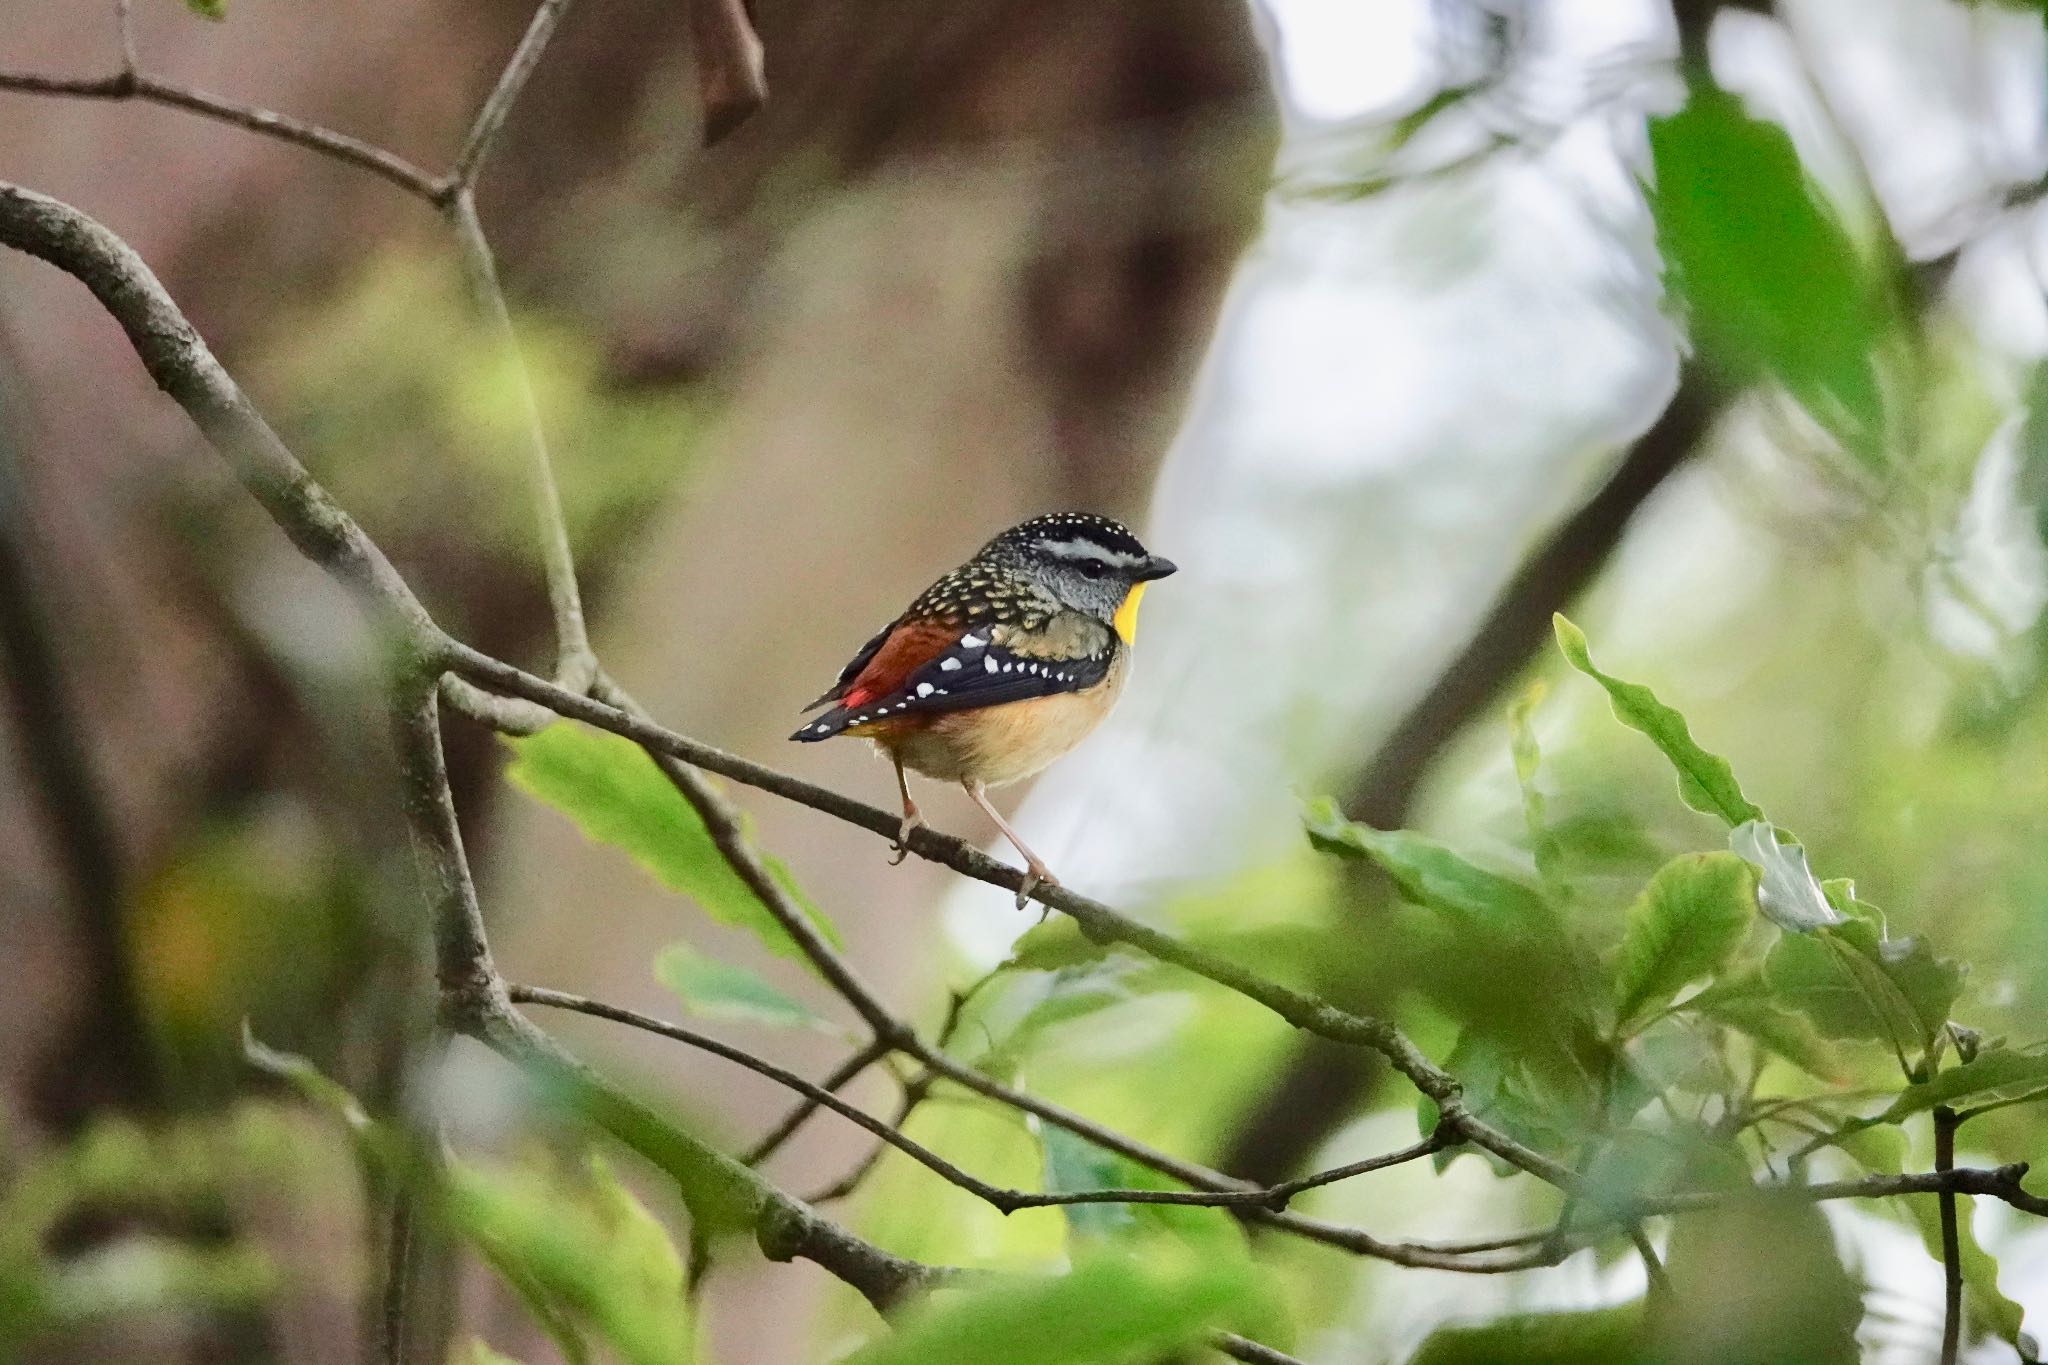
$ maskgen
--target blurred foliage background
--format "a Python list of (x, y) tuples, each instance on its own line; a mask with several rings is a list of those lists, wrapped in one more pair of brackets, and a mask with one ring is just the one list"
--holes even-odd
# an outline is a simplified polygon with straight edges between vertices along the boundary
[[(1513, 1115), (1550, 1150), (1596, 1153), (1615, 1188), (1655, 1188), (1672, 1156), (1597, 1147), (1602, 1125), (1537, 1086), (1575, 961), (1612, 965), (1644, 886), (1675, 856), (1730, 846), (1717, 820), (1674, 799), (1670, 766), (1551, 645), (1551, 612), (1568, 608), (1604, 669), (1653, 685), (1839, 892), (1966, 972), (1952, 1017), (2019, 1052), (2048, 1034), (2048, 441), (2041, 193), (2048, 173), (2048, 43), (2039, 6), (1983, 0), (1479, 0), (758, 4), (773, 99), (727, 142), (701, 151), (686, 13), (658, 0), (583, 0), (541, 69), (482, 188), (608, 667), (677, 729), (882, 803), (889, 777), (854, 746), (782, 753), (790, 715), (881, 620), (1001, 526), (1056, 507), (1123, 514), (1185, 571), (1152, 594), (1134, 689), (1109, 727), (1020, 801), (1019, 826), (1069, 883), (1341, 1004), (1391, 1016), (1462, 1076)], [(1000, 1213), (890, 1152), (830, 1211), (885, 1248), (929, 1262), (1073, 1271), (930, 1312), (897, 1334), (816, 1268), (720, 1254), (684, 1305), (692, 1247), (672, 1189), (592, 1155), (576, 1124), (479, 1051), (420, 1057), (419, 913), (366, 637), (348, 602), (264, 523), (70, 280), (0, 258), (0, 659), (0, 1346), (36, 1360), (359, 1360), (372, 1333), (376, 1208), (411, 1163), (319, 1076), (381, 1113), (422, 1109), (456, 1153), (433, 1203), (457, 1250), (436, 1259), (419, 1358), (708, 1361), (1164, 1359), (1219, 1323), (1318, 1361), (1935, 1360), (1943, 1312), (1930, 1201), (1741, 1208), (1657, 1225), (1672, 1296), (1646, 1330), (1644, 1269), (1616, 1235), (1551, 1268), (1485, 1278), (1400, 1268), (1248, 1229), (1220, 1210), (1101, 1206)], [(387, 547), (445, 625), (503, 657), (545, 662), (548, 619), (521, 477), (521, 402), (432, 216), (347, 167), (161, 109), (0, 96), (0, 176), (78, 202), (134, 242), (300, 456)], [(971, 886), (805, 811), (748, 797), (759, 833), (893, 1003), (932, 1027), (972, 987), (950, 1035), (957, 1056), (1160, 1147), (1269, 1180), (1403, 1146), (1428, 1122), (1406, 1085), (1217, 988), (1136, 957), (1086, 952)], [(456, 794), (507, 973), (707, 1025), (812, 1076), (843, 1056), (837, 1010), (677, 843), (617, 833), (664, 816), (590, 777), (630, 760), (505, 742), (451, 724)], [(500, 0), (230, 6), (221, 24), (161, 0), (135, 14), (150, 66), (346, 128), (440, 165), (530, 13)], [(1878, 1111), (1905, 1082), (1878, 1036), (1753, 1046), (1718, 1026), (1673, 1026), (1627, 1047), (1689, 1142), (1740, 1084)], [(1555, 1195), (1462, 1154), (1323, 1188), (1301, 1207), (1393, 1239), (1456, 1240), (1543, 1227)], [(1303, 838), (1301, 799), (1328, 793), (1321, 827), (1415, 828), (1558, 911), (1557, 960), (1455, 925), (1385, 857), (1337, 858)], [(946, 1092), (917, 1107), (906, 1131), (991, 1181), (1028, 1189), (1143, 1183), (1129, 1163), (1010, 1112)], [(775, 1087), (714, 1060), (572, 1018), (562, 1035), (690, 1124), (740, 1150), (784, 1109)], [(2048, 1307), (2048, 1236), (1984, 1199), (1971, 1217), (1969, 1360), (2013, 1360)], [(14, 0), (0, 26), (0, 71), (97, 71), (112, 59), (110, 22)], [(867, 1159), (866, 1135), (824, 1118), (766, 1168), (799, 1194), (828, 1189)], [(2044, 1111), (2015, 1104), (1963, 1129), (1961, 1161), (2038, 1160)], [(1885, 1149), (1821, 1153), (1822, 1174), (1928, 1167), (1924, 1112)], [(1692, 976), (1732, 980), (1791, 933), (1760, 924)], [(944, 828), (986, 835), (964, 801), (926, 803)], [(887, 1114), (899, 1087), (871, 1074), (848, 1095)], [(245, 1057), (243, 1022), (276, 1053), (268, 1081)], [(1777, 1173), (1794, 1133), (1740, 1158)]]

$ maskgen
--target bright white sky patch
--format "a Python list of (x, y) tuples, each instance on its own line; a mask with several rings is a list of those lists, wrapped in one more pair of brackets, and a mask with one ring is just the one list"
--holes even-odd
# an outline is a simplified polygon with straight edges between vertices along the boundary
[(1380, 111), (1398, 110), (1423, 101), (1433, 88), (1435, 63), (1430, 46), (1434, 31), (1428, 0), (1262, 0), (1278, 35), (1280, 74), (1287, 100), (1297, 113), (1311, 120), (1336, 122)]

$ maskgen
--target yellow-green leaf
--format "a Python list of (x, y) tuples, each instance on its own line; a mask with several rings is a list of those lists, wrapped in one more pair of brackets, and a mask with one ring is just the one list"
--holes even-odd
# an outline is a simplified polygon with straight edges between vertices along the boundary
[(654, 971), (658, 981), (674, 993), (690, 1013), (701, 1017), (755, 1023), (778, 1027), (833, 1031), (831, 1024), (802, 1002), (748, 969), (708, 957), (686, 942), (678, 942), (662, 950), (655, 959)]
[(1726, 962), (1748, 933), (1756, 912), (1756, 877), (1749, 865), (1731, 853), (1685, 854), (1661, 867), (1627, 911), (1624, 933), (1615, 958), (1613, 989), (1617, 1023), (1624, 1027), (1644, 1011), (1666, 1004), (1686, 983), (1713, 974)]
[[(667, 888), (689, 896), (714, 919), (748, 929), (775, 952), (804, 961), (800, 948), (721, 854), (696, 811), (638, 745), (617, 736), (568, 723), (557, 723), (531, 736), (507, 740), (516, 755), (506, 774), (514, 786), (567, 815), (589, 839), (622, 849)], [(781, 862), (766, 853), (759, 855), (770, 874), (826, 939), (836, 946), (841, 942), (831, 923), (806, 900)]]
[(1259, 1295), (1244, 1266), (1170, 1262), (1177, 1258), (1101, 1253), (1078, 1261), (1066, 1274), (1043, 1278), (1002, 1278), (973, 1288), (944, 1292), (908, 1310), (897, 1319), (894, 1330), (849, 1358), (846, 1365), (1113, 1365), (1168, 1356), (1252, 1310)]
[(1592, 664), (1585, 634), (1560, 613), (1553, 617), (1554, 632), (1562, 654), (1573, 667), (1595, 681), (1608, 693), (1614, 714), (1621, 722), (1647, 736), (1676, 768), (1681, 798), (1693, 809), (1723, 818), (1731, 827), (1763, 818), (1763, 812), (1745, 797), (1728, 762), (1695, 743), (1683, 715), (1660, 701), (1649, 687), (1612, 677)]

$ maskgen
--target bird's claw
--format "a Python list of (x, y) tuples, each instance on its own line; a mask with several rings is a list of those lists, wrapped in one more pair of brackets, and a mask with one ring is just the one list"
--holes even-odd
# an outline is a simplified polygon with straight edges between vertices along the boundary
[(1059, 882), (1049, 869), (1034, 860), (1028, 865), (1015, 897), (1016, 908), (1021, 911), (1027, 908), (1032, 893), (1041, 886), (1059, 886)]
[(890, 866), (900, 865), (910, 853), (908, 841), (912, 833), (925, 824), (921, 814), (913, 810), (905, 815), (900, 823), (898, 835), (892, 847), (894, 855), (890, 860)]

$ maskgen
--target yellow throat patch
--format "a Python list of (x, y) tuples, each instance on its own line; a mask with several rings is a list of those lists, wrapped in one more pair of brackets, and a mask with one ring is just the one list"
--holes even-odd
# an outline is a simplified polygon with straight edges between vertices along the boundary
[(1132, 586), (1126, 598), (1114, 614), (1112, 624), (1119, 638), (1126, 644), (1134, 643), (1137, 629), (1137, 618), (1140, 602), (1149, 583), (1141, 582)]

